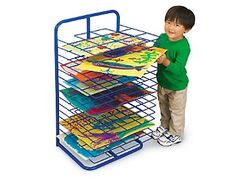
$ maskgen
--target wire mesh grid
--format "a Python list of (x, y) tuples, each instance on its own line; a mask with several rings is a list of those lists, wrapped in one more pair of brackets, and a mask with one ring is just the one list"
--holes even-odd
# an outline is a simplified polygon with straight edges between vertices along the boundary
[[(101, 55), (101, 53), (95, 53), (90, 50), (94, 48), (99, 48), (103, 50), (102, 54), (109, 58), (115, 58), (130, 53), (149, 49), (142, 44), (153, 41), (159, 36), (133, 28), (121, 24), (119, 33), (125, 36), (117, 41), (117, 39), (109, 40), (101, 45), (100, 43), (96, 43), (94, 39), (104, 38), (108, 35), (117, 35), (116, 31), (106, 28), (98, 29), (90, 32), (92, 37), (88, 39), (85, 36), (86, 32), (73, 35), (79, 40), (73, 41), (67, 41), (64, 39), (58, 39), (58, 102), (58, 112), (59, 118), (57, 121), (57, 145), (61, 148), (82, 167), (89, 170), (97, 168), (136, 151), (142, 148), (143, 143), (151, 139), (151, 134), (152, 130), (148, 127), (128, 136), (123, 139), (115, 140), (110, 139), (109, 142), (104, 144), (102, 139), (94, 139), (89, 136), (93, 132), (94, 122), (96, 122), (97, 128), (102, 134), (106, 134), (119, 128), (121, 132), (128, 131), (127, 124), (135, 124), (134, 129), (143, 123), (142, 121), (143, 117), (148, 122), (155, 120), (156, 98), (156, 92), (157, 84), (156, 75), (157, 69), (156, 64), (152, 65), (141, 78), (135, 77), (112, 75), (108, 73), (104, 74), (97, 73), (94, 77), (93, 72), (89, 71), (84, 72), (75, 68), (79, 64), (93, 56)], [(89, 110), (91, 100), (103, 108), (109, 108), (110, 105), (114, 105), (117, 108), (107, 109), (103, 112), (97, 112), (93, 110), (89, 112), (84, 110)], [(66, 137), (73, 144), (77, 144), (83, 152), (82, 155), (69, 146), (63, 139)], [(80, 94), (83, 93), (83, 99), (79, 100), (75, 98), (68, 99), (68, 93)], [(82, 83), (84, 87), (80, 87), (71, 79), (76, 79), (78, 75), (83, 78)], [(75, 136), (69, 131), (72, 130), (80, 135), (85, 137), (86, 141)], [(130, 38), (134, 38), (139, 41), (134, 44), (126, 43)], [(91, 45), (84, 48), (78, 45), (85, 41)], [(107, 47), (112, 43), (119, 43), (121, 47)], [(130, 121), (128, 123), (122, 120), (123, 117), (129, 117)], [(127, 90), (130, 85), (140, 89)], [(91, 95), (91, 89), (100, 91)], [(73, 89), (66, 93), (62, 91), (71, 88), (73, 85)], [(62, 126), (61, 122), (66, 123), (68, 127)], [(116, 95), (123, 91), (123, 94), (119, 94), (118, 102)], [(66, 44), (74, 48), (65, 48)], [(140, 94), (140, 90), (145, 90), (144, 94)], [(113, 144), (115, 146), (108, 146), (108, 143)], [(85, 153), (88, 158), (83, 158)]]

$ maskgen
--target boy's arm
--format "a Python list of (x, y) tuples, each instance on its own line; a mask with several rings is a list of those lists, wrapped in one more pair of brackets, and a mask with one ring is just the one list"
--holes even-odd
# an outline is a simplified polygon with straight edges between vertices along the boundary
[[(187, 63), (187, 60), (190, 53), (190, 49), (188, 48), (186, 49), (182, 49), (177, 53), (177, 57), (175, 61), (176, 62), (173, 62), (168, 60), (170, 65), (166, 66), (166, 70), (174, 74), (180, 74), (184, 71), (186, 63)], [(163, 65), (165, 66), (164, 63)]]

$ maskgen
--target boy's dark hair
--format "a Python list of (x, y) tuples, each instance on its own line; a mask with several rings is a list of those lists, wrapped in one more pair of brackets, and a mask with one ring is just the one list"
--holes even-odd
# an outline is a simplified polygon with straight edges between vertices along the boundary
[(195, 17), (194, 13), (190, 10), (183, 6), (172, 6), (167, 12), (165, 17), (165, 21), (169, 20), (170, 21), (174, 21), (180, 24), (181, 25), (183, 25), (186, 30), (188, 30), (192, 28), (194, 26), (195, 22)]

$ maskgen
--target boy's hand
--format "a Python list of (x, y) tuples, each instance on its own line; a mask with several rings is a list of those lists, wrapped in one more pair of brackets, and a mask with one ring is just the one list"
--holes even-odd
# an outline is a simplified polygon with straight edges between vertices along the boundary
[(166, 54), (161, 55), (158, 59), (157, 57), (157, 61), (156, 59), (157, 63), (162, 64), (167, 67), (170, 63), (171, 62), (167, 59)]
[(165, 59), (166, 59), (166, 55), (165, 54), (161, 55), (159, 58), (158, 57), (156, 61), (158, 62), (156, 63), (162, 64)]

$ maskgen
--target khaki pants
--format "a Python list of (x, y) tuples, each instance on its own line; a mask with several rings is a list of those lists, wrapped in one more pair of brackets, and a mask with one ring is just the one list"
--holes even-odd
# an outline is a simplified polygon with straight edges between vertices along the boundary
[(181, 135), (184, 133), (185, 119), (185, 112), (187, 93), (187, 88), (183, 90), (178, 91), (174, 91), (166, 89), (160, 86), (158, 86), (158, 96), (159, 104), (161, 115), (161, 124), (164, 128), (168, 128), (170, 133), (176, 135)]

